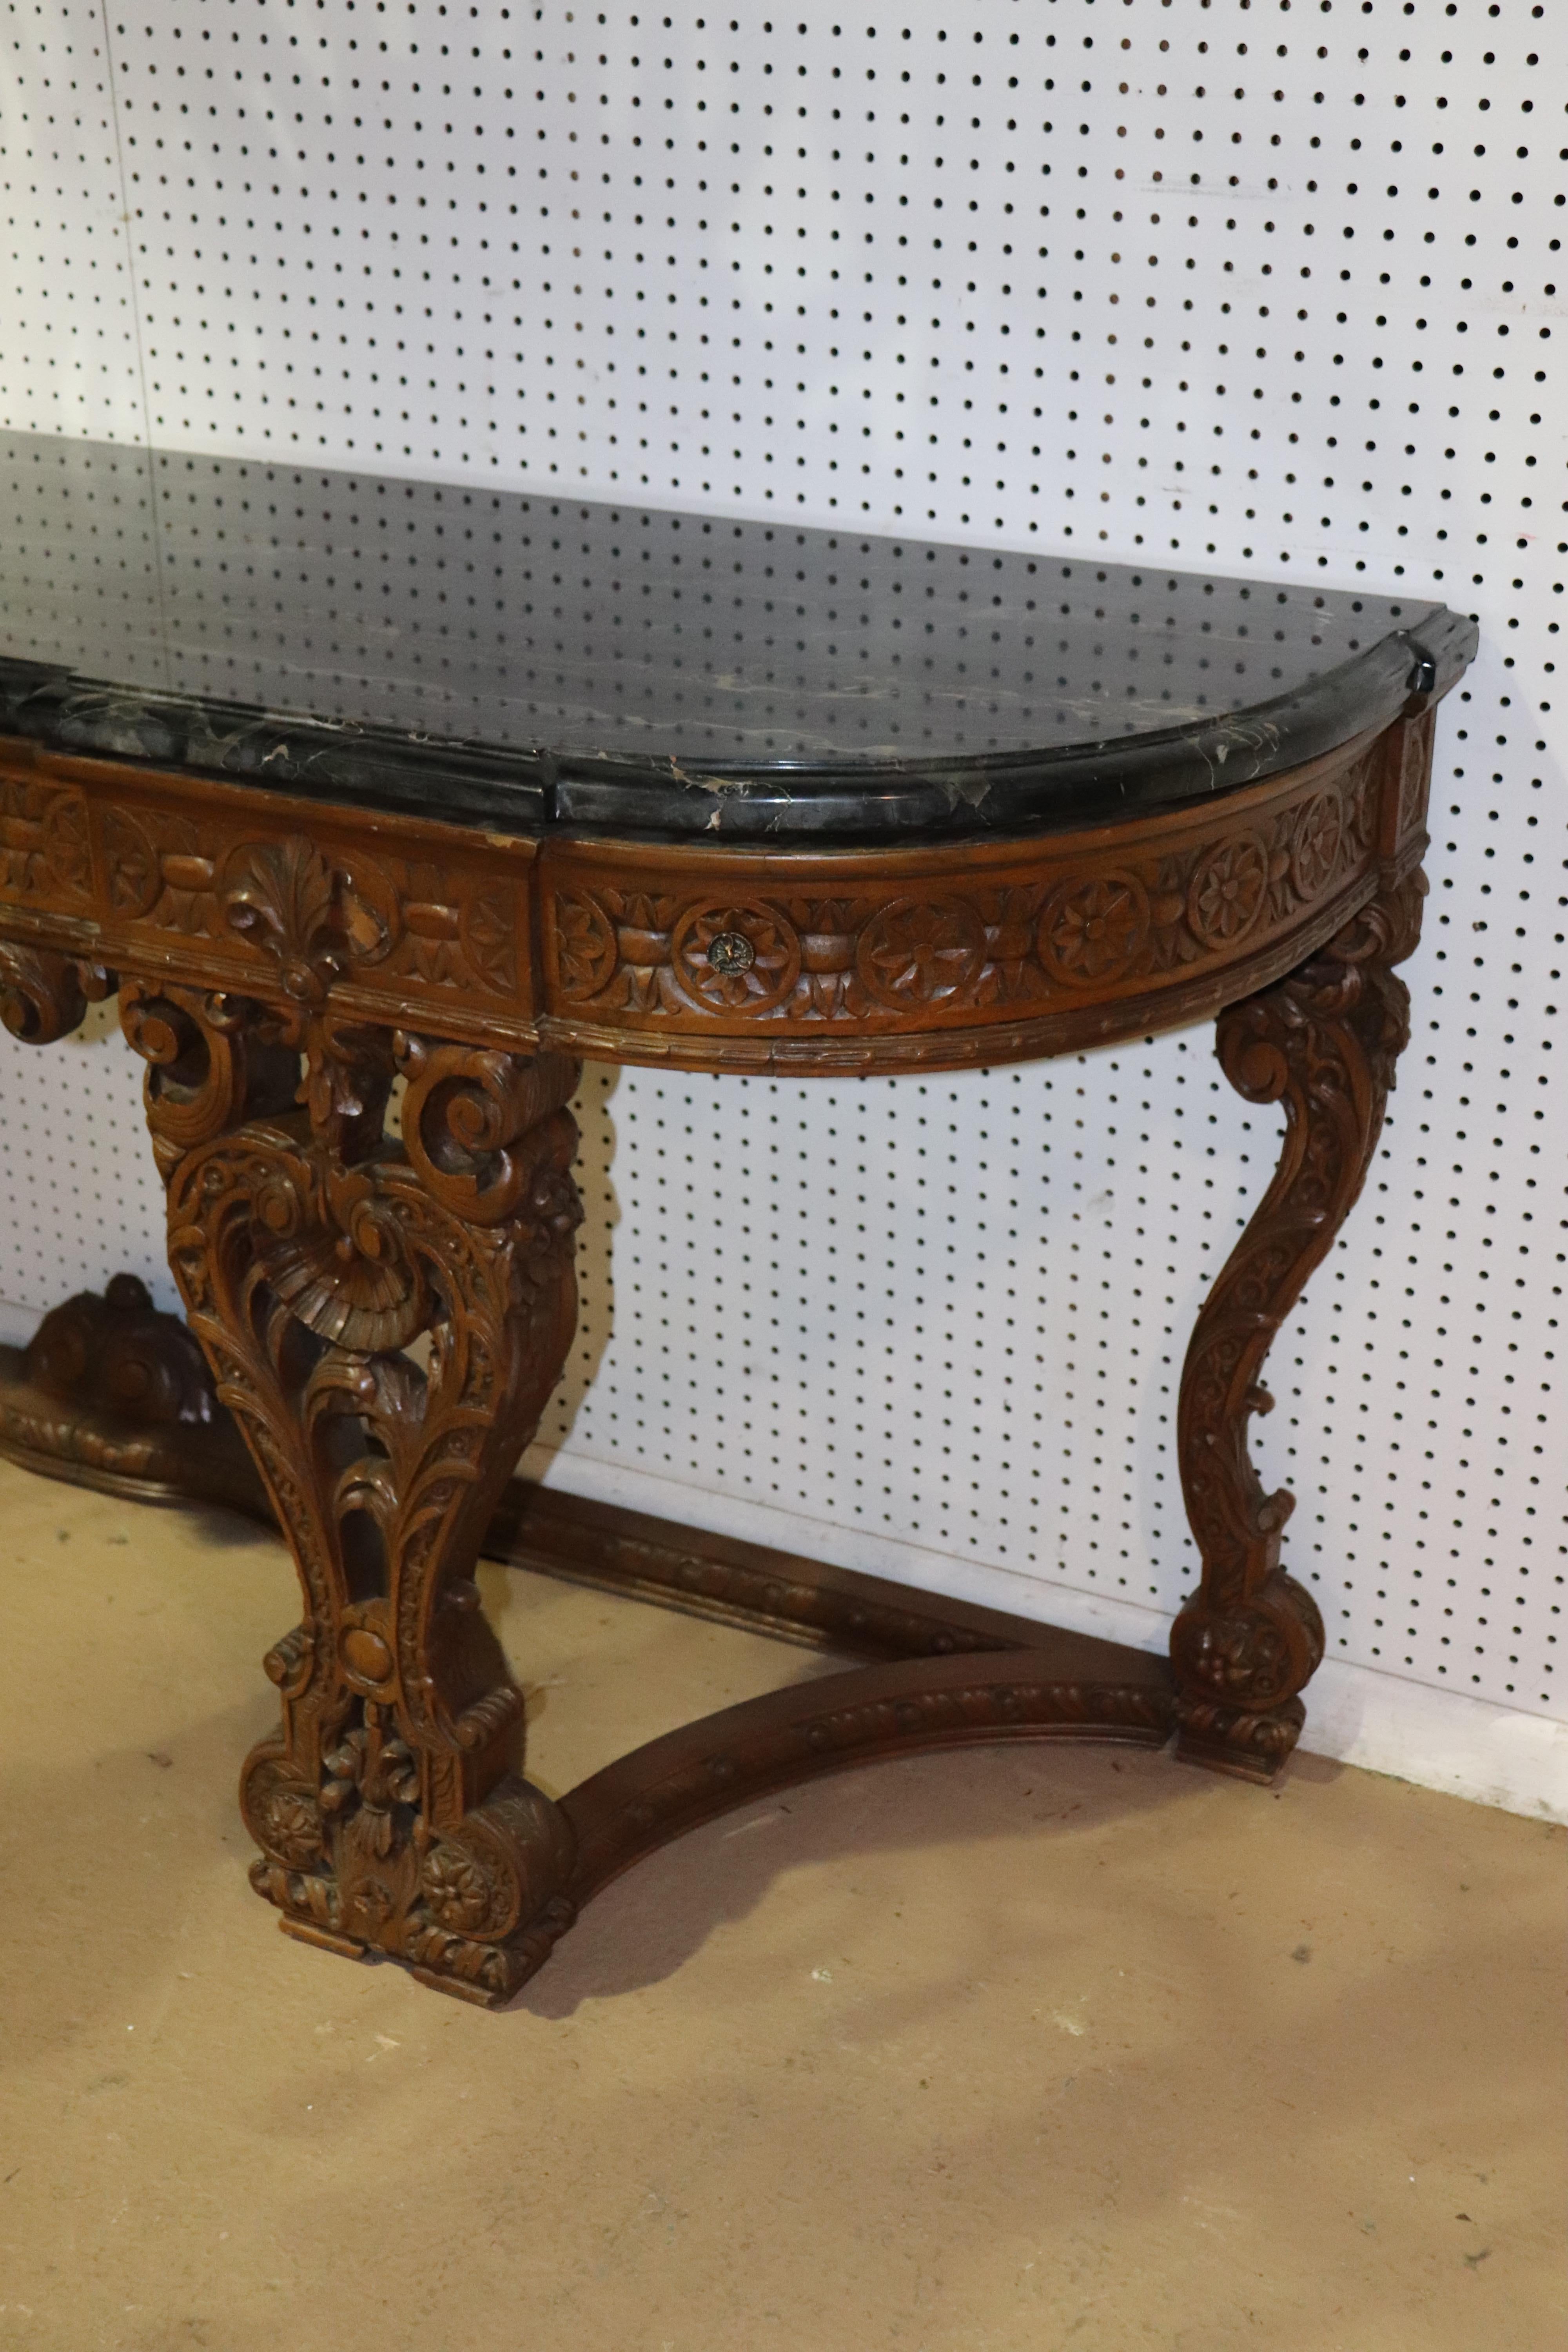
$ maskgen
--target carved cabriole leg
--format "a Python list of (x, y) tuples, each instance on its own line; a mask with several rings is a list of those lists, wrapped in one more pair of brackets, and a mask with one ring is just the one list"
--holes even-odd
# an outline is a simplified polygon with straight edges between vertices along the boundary
[(1276, 985), (1228, 1007), (1218, 1019), (1217, 1052), (1228, 1079), (1251, 1102), (1282, 1104), (1286, 1128), (1279, 1165), (1268, 1192), (1204, 1303), (1187, 1354), (1180, 1396), (1178, 1443), (1187, 1511), (1203, 1559), (1203, 1582), (1178, 1614), (1172, 1635), (1180, 1756), (1253, 1780), (1268, 1780), (1296, 1745), (1305, 1716), (1299, 1694), (1322, 1658), (1325, 1636), (1315, 1602), (1279, 1566), (1280, 1533), (1295, 1502), (1288, 1489), (1266, 1496), (1247, 1448), (1247, 1421), (1274, 1402), (1258, 1381), (1271, 1342), (1359, 1194), (1378, 1140), (1397, 1056), (1408, 1038), (1408, 992), (1391, 968), (1415, 947), (1426, 880), (1416, 872), (1372, 902), (1321, 951)]
[[(132, 982), (121, 996), (125, 1033), (148, 1061), (147, 1114), (169, 1190), (170, 1258), (190, 1321), (292, 1543), (304, 1595), (304, 1619), (265, 1662), (281, 1696), (281, 1728), (246, 1761), (241, 1804), (261, 1853), (251, 1877), (294, 1933), (338, 1950), (395, 1956), (427, 1982), (493, 2006), (510, 1997), (571, 1922), (572, 1833), (555, 1805), (521, 1777), (523, 1703), (480, 1606), (471, 1570), (496, 1503), (555, 1382), (574, 1328), (572, 1061), (465, 1048), (336, 1021), (322, 1002), (280, 1013), (250, 1002)], [(407, 1077), (400, 1143), (385, 1138), (383, 1116), (397, 1072)]]

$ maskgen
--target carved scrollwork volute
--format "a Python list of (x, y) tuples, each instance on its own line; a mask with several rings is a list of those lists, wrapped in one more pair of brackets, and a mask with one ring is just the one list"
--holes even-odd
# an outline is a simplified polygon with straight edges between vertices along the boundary
[(142, 1092), (156, 1160), (166, 1181), (180, 1159), (191, 1150), (253, 1117), (280, 1113), (293, 1105), (300, 1084), (300, 1055), (280, 1037), (277, 1022), (265, 1009), (242, 997), (129, 980), (119, 992), (121, 1025), (130, 1045), (148, 1064)]
[(1322, 951), (1325, 960), (1364, 966), (1393, 966), (1407, 960), (1419, 942), (1425, 900), (1430, 888), (1425, 873), (1417, 867), (1392, 887), (1380, 893), (1356, 913)]
[(563, 1815), (527, 1783), (513, 1780), (447, 1836), (428, 1845), (421, 1864), (424, 1892), (433, 1925), (444, 1933), (499, 1941), (512, 1934), (565, 1880), (573, 1858), (572, 1843)]
[[(404, 1147), (432, 1196), (475, 1224), (495, 1225), (514, 1215), (537, 1187), (542, 1163), (556, 1161), (568, 1135), (574, 1148), (575, 1129), (559, 1123), (581, 1077), (581, 1063), (563, 1055), (546, 1054), (529, 1059), (498, 1051), (436, 1044), (402, 1032), (395, 1042), (399, 1065), (408, 1082), (403, 1110)], [(534, 1205), (536, 1215), (565, 1218), (574, 1226), (581, 1214), (565, 1187), (552, 1205), (543, 1199)]]
[(1415, 875), (1358, 913), (1325, 949), (1274, 986), (1227, 1008), (1218, 1019), (1217, 1054), (1227, 1078), (1248, 1101), (1281, 1104), (1286, 1124), (1279, 1166), (1265, 1196), (1204, 1303), (1188, 1349), (1178, 1413), (1178, 1444), (1188, 1515), (1204, 1559), (1203, 1583), (1179, 1613), (1172, 1636), (1187, 1750), (1271, 1770), (1294, 1742), (1303, 1717), (1297, 1694), (1323, 1655), (1323, 1628), (1311, 1597), (1279, 1569), (1281, 1531), (1295, 1504), (1288, 1489), (1266, 1492), (1247, 1449), (1247, 1423), (1274, 1402), (1259, 1379), (1268, 1349), (1359, 1194), (1377, 1143), (1397, 1056), (1408, 1035), (1408, 993), (1389, 966), (1415, 945), (1424, 882)]
[(50, 950), (0, 939), (0, 1018), (10, 1034), (21, 1042), (37, 1045), (57, 1042), (75, 1031), (85, 1016), (90, 989), (84, 987), (82, 969), (76, 961)]

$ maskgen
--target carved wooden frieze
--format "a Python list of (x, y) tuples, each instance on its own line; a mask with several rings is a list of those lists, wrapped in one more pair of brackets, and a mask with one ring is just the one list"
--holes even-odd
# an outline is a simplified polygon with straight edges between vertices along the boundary
[(1365, 750), (1207, 808), (1074, 837), (929, 853), (917, 863), (877, 852), (729, 858), (722, 881), (702, 854), (574, 843), (546, 852), (542, 929), (550, 1011), (564, 1022), (586, 1020), (614, 1030), (918, 1031), (1011, 1019), (1147, 993), (1249, 958), (1369, 879), (1375, 865), (1384, 763), (1374, 750)]
[[(376, 856), (356, 848), (341, 868), (324, 871), (313, 919), (339, 933), (344, 965), (362, 976), (374, 971), (424, 991), (514, 998), (518, 986), (520, 923), (515, 887), (498, 877), (488, 886), (428, 857)], [(276, 838), (215, 842), (211, 826), (174, 813), (153, 824), (123, 809), (110, 807), (101, 816), (110, 901), (123, 919), (158, 930), (225, 941), (236, 929), (264, 949), (289, 928), (281, 919), (237, 923), (235, 911), (247, 893), (264, 901), (277, 890), (267, 879), (283, 846)]]
[[(1417, 719), (1256, 785), (1100, 827), (1017, 839), (805, 851), (636, 841), (547, 832), (539, 841), (33, 750), (0, 748), (0, 921), (21, 950), (45, 948), (134, 980), (178, 970), (189, 982), (271, 1003), (331, 1002), (345, 1016), (497, 1042), (709, 1066), (897, 1066), (1057, 1053), (1193, 1018), (1275, 977), (1418, 853), (1429, 742)], [(18, 981), (6, 1015), (33, 1025), (56, 1017)]]
[[(146, 778), (103, 762), (49, 761), (19, 745), (0, 754), (0, 904), (68, 919), (95, 939), (99, 960), (132, 971), (191, 959), (214, 983), (264, 992), (265, 980), (281, 978), (286, 994), (311, 993), (318, 983), (384, 1004), (387, 1019), (427, 1017), (432, 1009), (469, 1026), (497, 1016), (529, 1027), (531, 1013), (529, 883), (534, 844), (490, 837), (440, 824), (318, 808), (305, 802), (189, 779)], [(48, 772), (67, 768), (86, 771), (89, 787), (61, 786)]]

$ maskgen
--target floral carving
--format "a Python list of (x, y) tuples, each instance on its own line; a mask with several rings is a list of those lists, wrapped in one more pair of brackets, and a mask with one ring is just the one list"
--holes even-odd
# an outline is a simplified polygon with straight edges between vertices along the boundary
[(1136, 876), (1116, 871), (1058, 886), (1047, 901), (1039, 924), (1038, 949), (1041, 961), (1052, 977), (1071, 987), (1089, 987), (1126, 971), (1139, 957), (1148, 935), (1150, 914), (1148, 892)]
[[(801, 969), (801, 942), (794, 928), (777, 910), (762, 902), (712, 901), (686, 908), (670, 936), (670, 962), (681, 988), (693, 1003), (713, 1012), (764, 1013), (783, 1002), (792, 991)], [(750, 962), (730, 947), (737, 938), (751, 949)]]
[(1296, 826), (1290, 855), (1290, 869), (1293, 881), (1302, 898), (1310, 902), (1320, 896), (1333, 876), (1344, 834), (1340, 797), (1334, 791), (1317, 793), (1301, 813)]
[(90, 894), (90, 857), (85, 804), (80, 795), (74, 793), (58, 793), (48, 802), (44, 819), (44, 850), (48, 871), (60, 890), (72, 898), (87, 898)]
[(579, 1001), (595, 997), (607, 986), (616, 971), (620, 951), (616, 927), (598, 901), (587, 894), (563, 892), (555, 900), (554, 914), (557, 960), (562, 993), (567, 1000)]
[(1237, 832), (1231, 817), (1145, 856), (1019, 848), (1017, 866), (945, 857), (925, 884), (889, 899), (865, 880), (856, 888), (782, 889), (764, 899), (721, 900), (692, 887), (702, 861), (650, 864), (647, 887), (630, 887), (590, 849), (581, 868), (568, 851), (547, 904), (547, 942), (553, 1008), (628, 1031), (691, 1025), (694, 1016), (719, 1013), (784, 1033), (809, 1061), (816, 1030), (863, 1026), (874, 1034), (922, 1030), (933, 1013), (961, 1005), (989, 1019), (1052, 1017), (1104, 990), (1124, 998), (1141, 983), (1153, 991), (1259, 950), (1309, 907), (1369, 872), (1384, 774), (1378, 755), (1364, 752), (1330, 782), (1300, 788)]
[(0, 776), (0, 895), (26, 898), (61, 897), (76, 902), (90, 898), (90, 862), (84, 801), (78, 792), (54, 790), (31, 778)]
[[(146, 779), (117, 797), (56, 793), (31, 774), (3, 781), (11, 821), (0, 823), (0, 890), (18, 877), (92, 915), (106, 963), (165, 971), (182, 939), (200, 943), (206, 982), (292, 1006), (296, 1044), (311, 1013), (349, 991), (356, 1016), (443, 1029), (448, 1003), (469, 1032), (483, 1018), (511, 1045), (531, 1047), (541, 1014), (563, 1035), (604, 1048), (618, 1032), (686, 1033), (669, 1050), (700, 1059), (706, 1038), (759, 1031), (755, 1051), (778, 1060), (853, 1059), (854, 1035), (908, 1040), (907, 1059), (928, 1027), (949, 1031), (961, 1059), (981, 1056), (993, 1024), (1000, 1054), (1061, 1049), (1067, 1024), (1102, 989), (1123, 1003), (1200, 980), (1203, 968), (1260, 954), (1309, 907), (1356, 887), (1393, 836), (1395, 796), (1423, 788), (1426, 716), (1405, 725), (1403, 754), (1389, 740), (1339, 769), (1249, 793), (1243, 830), (1224, 795), (1202, 813), (1130, 822), (1123, 839), (1068, 848), (1046, 835), (1000, 860), (991, 848), (937, 852), (889, 898), (869, 850), (732, 866), (728, 849), (656, 854), (634, 871), (591, 843), (483, 844), (477, 837), (410, 839), (404, 819), (379, 821), (369, 843), (338, 812), (303, 827), (282, 803), (276, 832), (266, 832), (268, 801), (193, 813), (175, 779)], [(536, 1003), (530, 935), (532, 904), (542, 916), (544, 1000)], [(974, 1014), (967, 1045), (955, 1013)]]
[(265, 1852), (288, 1867), (306, 1870), (321, 1863), (324, 1843), (322, 1816), (317, 1791), (295, 1771), (288, 1758), (274, 1743), (255, 1751), (247, 1765), (241, 1792), (242, 1809), (251, 1832)]
[(432, 1916), (439, 1926), (464, 1936), (483, 1930), (494, 1904), (494, 1884), (471, 1853), (458, 1844), (444, 1843), (434, 1847), (425, 1861), (422, 1887)]
[(1398, 824), (1401, 840), (1421, 829), (1426, 818), (1436, 710), (1433, 706), (1415, 718), (1405, 721), (1394, 736), (1394, 751), (1398, 762), (1400, 782)]
[(1195, 937), (1203, 945), (1217, 948), (1234, 945), (1250, 930), (1264, 909), (1270, 876), (1268, 855), (1256, 836), (1247, 835), (1217, 845), (1205, 855), (1194, 874), (1187, 894), (1187, 919)]
[(460, 936), (470, 964), (483, 983), (499, 995), (511, 996), (518, 984), (516, 918), (509, 899), (499, 896), (485, 895), (474, 897), (464, 904), (460, 918)]
[(130, 812), (110, 807), (103, 814), (102, 834), (111, 904), (117, 913), (132, 919), (145, 916), (157, 901), (163, 880), (160, 860), (142, 825)]
[(976, 976), (984, 959), (985, 930), (974, 908), (957, 898), (918, 899), (906, 897), (877, 911), (861, 934), (856, 952), (856, 970), (875, 1000), (896, 1010), (939, 1005), (959, 994)]

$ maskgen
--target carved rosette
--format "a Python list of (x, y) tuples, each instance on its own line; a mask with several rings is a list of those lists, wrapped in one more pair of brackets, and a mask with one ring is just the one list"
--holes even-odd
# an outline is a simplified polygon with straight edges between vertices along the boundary
[(929, 898), (904, 898), (877, 910), (859, 936), (856, 949), (856, 968), (870, 998), (893, 1011), (936, 1006), (958, 995), (977, 974), (984, 957), (985, 931), (975, 908), (961, 899), (946, 897)]
[(85, 800), (79, 791), (55, 788), (41, 781), (16, 776), (0, 776), (0, 895), (47, 902), (87, 903), (91, 896), (90, 856)]
[(1047, 971), (1065, 986), (1081, 989), (1092, 988), (1130, 970), (1136, 963), (1147, 939), (1151, 919), (1148, 891), (1137, 876), (1113, 870), (1098, 877), (1058, 886), (1048, 898), (1039, 922), (1038, 953)]
[(1295, 887), (1302, 900), (1310, 903), (1322, 894), (1337, 865), (1343, 831), (1342, 809), (1336, 794), (1327, 792), (1317, 794), (1300, 814), (1290, 846), (1290, 869)]
[(1378, 1139), (1397, 1057), (1407, 1038), (1408, 994), (1391, 967), (1411, 952), (1418, 937), (1424, 879), (1417, 873), (1363, 908), (1322, 950), (1274, 987), (1228, 1007), (1218, 1019), (1217, 1052), (1227, 1078), (1251, 1102), (1281, 1104), (1286, 1126), (1279, 1164), (1267, 1192), (1204, 1304), (1187, 1352), (1178, 1415), (1178, 1443), (1188, 1515), (1203, 1557), (1203, 1583), (1179, 1613), (1172, 1635), (1184, 1752), (1266, 1779), (1294, 1746), (1305, 1715), (1297, 1696), (1323, 1656), (1323, 1625), (1310, 1594), (1279, 1569), (1280, 1533), (1295, 1502), (1288, 1489), (1266, 1494), (1247, 1445), (1249, 1417), (1273, 1406), (1258, 1378), (1269, 1346), (1360, 1192)]
[[(522, 1701), (480, 1607), (471, 1569), (498, 1498), (556, 1380), (574, 1319), (574, 1062), (471, 1049), (341, 1019), (330, 1000), (345, 899), (329, 870), (294, 853), (231, 866), (222, 884), (229, 916), (277, 961), (279, 1004), (129, 982), (121, 996), (126, 1034), (148, 1061), (147, 1113), (169, 1188), (170, 1255), (190, 1323), (294, 1545), (305, 1618), (267, 1660), (281, 1700), (282, 1726), (247, 1762), (242, 1807), (261, 1853), (252, 1879), (307, 1938), (396, 1956), (431, 1982), (492, 2004), (510, 1996), (569, 1921), (570, 1832), (552, 1803), (521, 1779)], [(407, 1079), (400, 1141), (384, 1132), (389, 1089), (399, 1071)]]
[(1246, 834), (1210, 849), (1200, 861), (1188, 886), (1186, 914), (1190, 930), (1202, 946), (1213, 949), (1229, 948), (1247, 936), (1264, 911), (1271, 876), (1269, 854), (1262, 842), (1254, 835)]
[(801, 969), (801, 942), (792, 923), (776, 909), (760, 902), (710, 901), (686, 908), (675, 924), (670, 938), (670, 962), (683, 994), (703, 1007), (719, 1012), (764, 1013), (783, 1003), (792, 992)]

